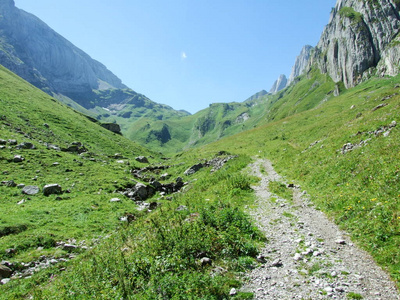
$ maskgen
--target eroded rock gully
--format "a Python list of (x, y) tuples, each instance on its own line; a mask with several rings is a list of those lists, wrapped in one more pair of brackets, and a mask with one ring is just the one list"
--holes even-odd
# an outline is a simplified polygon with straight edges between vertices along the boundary
[(258, 186), (253, 187), (257, 195), (257, 207), (249, 212), (257, 221), (258, 226), (265, 233), (268, 240), (259, 258), (264, 262), (247, 274), (247, 283), (241, 290), (254, 292), (255, 299), (388, 299), (400, 299), (398, 291), (388, 275), (373, 261), (372, 257), (354, 245), (346, 234), (342, 231), (321, 212), (313, 208), (309, 201), (306, 193), (295, 187), (293, 201), (283, 199), (271, 194), (267, 187), (270, 181), (283, 180), (274, 170), (271, 162), (264, 160), (257, 160), (251, 167), (251, 172), (262, 179)]

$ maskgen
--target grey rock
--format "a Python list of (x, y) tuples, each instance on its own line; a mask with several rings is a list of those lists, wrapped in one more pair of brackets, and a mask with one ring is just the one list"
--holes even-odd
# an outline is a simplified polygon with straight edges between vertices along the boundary
[(5, 186), (10, 187), (15, 187), (18, 185), (12, 180), (4, 182), (3, 182)]
[(135, 195), (136, 195), (143, 200), (147, 199), (148, 195), (148, 193), (147, 186), (141, 183), (137, 183), (135, 186)]
[(141, 163), (149, 163), (148, 159), (144, 156), (139, 156), (135, 158), (135, 160)]
[(237, 294), (237, 290), (234, 288), (233, 287), (230, 291), (229, 295), (232, 296), (238, 295)]
[(13, 162), (17, 163), (22, 162), (26, 159), (22, 156), (20, 155), (15, 155), (13, 159)]
[(186, 206), (182, 205), (181, 205), (175, 210), (177, 211), (181, 211), (188, 210), (188, 208)]
[(117, 202), (121, 202), (121, 199), (117, 198), (113, 198), (109, 201), (113, 203)]
[(36, 148), (32, 143), (28, 142), (24, 142), (16, 146), (16, 149), (34, 149)]
[(155, 188), (156, 191), (161, 191), (163, 186), (161, 183), (155, 180), (156, 181), (151, 181), (150, 184), (151, 185)]
[(165, 173), (160, 176), (160, 180), (166, 180), (170, 178), (172, 176), (170, 174), (166, 173)]
[(17, 140), (13, 139), (10, 139), (7, 141), (9, 145), (14, 146), (12, 145), (17, 145)]
[(2, 139), (0, 139), (0, 145), (6, 145), (7, 143), (7, 141)]
[(10, 268), (1, 264), (0, 267), (0, 279), (6, 278), (10, 278), (13, 272)]
[(22, 193), (28, 195), (34, 195), (38, 194), (40, 190), (38, 186), (34, 186), (28, 185), (30, 186), (26, 186), (22, 189)]
[(283, 265), (282, 261), (280, 260), (282, 259), (277, 258), (279, 259), (275, 259), (271, 264), (272, 267), (282, 267)]
[(27, 202), (25, 201), (27, 200), (23, 199), (17, 203), (17, 205), (21, 205)]
[(211, 265), (212, 265), (212, 259), (211, 259), (207, 257), (204, 257), (200, 259), (200, 263), (202, 266)]
[(121, 134), (121, 129), (119, 124), (113, 123), (104, 123), (100, 125), (102, 126), (102, 127), (112, 132), (119, 134)]
[(64, 244), (63, 247), (64, 250), (67, 251), (72, 251), (77, 249), (78, 247), (78, 246), (71, 244)]
[(201, 163), (200, 163), (192, 166), (184, 172), (184, 175), (188, 176), (193, 174), (197, 172), (205, 166)]
[(55, 194), (61, 194), (62, 192), (62, 187), (58, 184), (48, 184), (50, 185), (45, 185), (43, 189), (43, 193), (46, 197), (47, 196)]

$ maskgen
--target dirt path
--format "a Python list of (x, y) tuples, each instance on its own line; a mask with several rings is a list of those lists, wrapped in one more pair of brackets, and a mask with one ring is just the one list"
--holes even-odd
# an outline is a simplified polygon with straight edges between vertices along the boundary
[[(271, 194), (268, 189), (269, 181), (283, 180), (274, 170), (270, 162), (266, 160), (259, 160), (250, 166), (254, 176), (261, 177), (260, 185), (253, 187), (257, 195), (257, 208), (249, 213), (257, 220), (260, 229), (266, 234), (268, 240), (260, 258), (263, 262), (260, 266), (248, 273), (248, 283), (242, 290), (254, 292), (256, 299), (369, 299), (373, 300), (384, 299), (392, 300), (400, 299), (397, 289), (386, 273), (382, 271), (368, 254), (356, 247), (346, 235), (333, 223), (326, 218), (324, 214), (313, 208), (307, 197), (306, 193), (295, 187), (293, 201), (281, 199)], [(261, 167), (266, 171), (260, 172)]]

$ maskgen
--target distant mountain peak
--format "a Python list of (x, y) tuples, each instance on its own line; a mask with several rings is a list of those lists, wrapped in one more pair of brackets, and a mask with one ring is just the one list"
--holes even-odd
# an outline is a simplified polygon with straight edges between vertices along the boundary
[(125, 88), (120, 79), (99, 62), (93, 59), (87, 54), (68, 41), (35, 16), (17, 8), (12, 0), (0, 0), (0, 13), (2, 17), (0, 21), (0, 63), (32, 84), (51, 94), (60, 94), (65, 95), (78, 102), (80, 98), (86, 98), (92, 91), (106, 88), (114, 88), (121, 89)]
[(287, 84), (287, 77), (283, 74), (281, 74), (277, 80), (275, 82), (270, 90), (270, 93), (274, 94), (285, 88)]
[(294, 65), (292, 68), (292, 72), (288, 80), (287, 86), (288, 85), (290, 85), (295, 79), (297, 77), (301, 75), (307, 67), (309, 62), (312, 51), (314, 49), (313, 47), (309, 45), (305, 45), (302, 49), (300, 53), (297, 57)]

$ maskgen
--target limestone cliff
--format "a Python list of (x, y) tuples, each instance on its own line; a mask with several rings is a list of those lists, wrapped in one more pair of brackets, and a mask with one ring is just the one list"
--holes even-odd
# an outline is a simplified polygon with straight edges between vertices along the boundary
[(95, 60), (61, 36), (35, 16), (15, 7), (14, 0), (0, 0), (0, 63), (34, 85), (50, 93), (61, 94), (74, 98), (79, 97), (83, 98), (94, 90), (99, 90), (111, 88), (126, 88), (118, 78), (102, 64)]
[(399, 63), (400, 51), (399, 46), (392, 42), (399, 32), (400, 26), (400, 19), (399, 14), (400, 2), (396, 0), (338, 0), (336, 6), (332, 11), (329, 24), (325, 27), (320, 40), (315, 49), (311, 62), (316, 63), (323, 73), (328, 73), (331, 78), (336, 82), (343, 81), (346, 87), (352, 87), (361, 82), (367, 70), (372, 74), (377, 66), (382, 75), (394, 75), (399, 72), (398, 67)]
[(282, 74), (279, 77), (275, 82), (269, 92), (272, 94), (274, 94), (281, 90), (285, 88), (287, 84), (287, 80), (286, 76)]
[(307, 67), (309, 62), (313, 47), (309, 45), (305, 45), (302, 49), (299, 55), (296, 59), (294, 66), (292, 67), (292, 71), (290, 75), (288, 80), (287, 85), (289, 85), (293, 82), (295, 78), (301, 75)]

